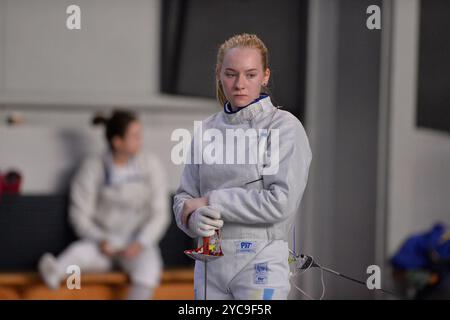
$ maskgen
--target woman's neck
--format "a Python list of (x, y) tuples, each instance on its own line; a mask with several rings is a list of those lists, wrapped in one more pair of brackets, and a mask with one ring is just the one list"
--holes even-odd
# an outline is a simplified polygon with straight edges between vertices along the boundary
[(241, 106), (239, 107), (233, 106), (230, 102), (229, 104), (229, 108), (233, 113), (236, 112), (241, 109), (245, 108), (258, 101), (268, 96), (268, 94), (262, 93), (260, 93), (259, 97), (254, 99), (254, 100), (245, 106)]
[(114, 152), (112, 155), (113, 163), (118, 166), (122, 166), (126, 165), (129, 159), (129, 156), (125, 154), (117, 152)]

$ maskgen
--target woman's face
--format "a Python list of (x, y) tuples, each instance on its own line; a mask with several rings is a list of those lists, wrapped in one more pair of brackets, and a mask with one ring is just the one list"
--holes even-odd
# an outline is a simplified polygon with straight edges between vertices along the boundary
[(130, 123), (127, 128), (124, 137), (117, 136), (113, 138), (114, 151), (130, 156), (130, 157), (136, 155), (140, 151), (142, 143), (142, 128), (140, 122), (136, 120)]
[(270, 69), (263, 70), (262, 59), (261, 55), (258, 49), (250, 48), (233, 48), (226, 51), (222, 65), (220, 75), (220, 79), (226, 99), (230, 102), (231, 106), (236, 107), (244, 107), (259, 97), (262, 85), (268, 82), (270, 75)]

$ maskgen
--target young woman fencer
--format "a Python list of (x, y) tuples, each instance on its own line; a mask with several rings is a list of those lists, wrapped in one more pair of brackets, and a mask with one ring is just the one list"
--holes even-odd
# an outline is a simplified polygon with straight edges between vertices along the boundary
[[(186, 162), (175, 198), (173, 207), (177, 225), (187, 234), (201, 242), (202, 238), (214, 235), (216, 229), (221, 229), (223, 257), (207, 263), (207, 299), (286, 299), (290, 290), (288, 258), (289, 254), (287, 238), (296, 216), (307, 182), (312, 155), (306, 133), (300, 121), (290, 113), (274, 106), (267, 90), (270, 73), (267, 48), (256, 35), (239, 34), (225, 41), (218, 50), (216, 69), (217, 98), (223, 109), (202, 122), (202, 130), (214, 129), (227, 138), (227, 130), (244, 133), (235, 135), (237, 140), (249, 138), (248, 129), (256, 130), (258, 146), (264, 146), (264, 161), (241, 163), (234, 158), (234, 163), (205, 161), (198, 163)], [(239, 147), (240, 143), (230, 143), (224, 138), (221, 153), (225, 158), (231, 154), (230, 160), (241, 152), (245, 152), (245, 159), (251, 159), (250, 142), (243, 149)], [(203, 299), (205, 286), (204, 263), (196, 260), (194, 281), (196, 299)], [(191, 160), (194, 154), (204, 155), (204, 149), (196, 150), (198, 135), (194, 135), (191, 145)], [(260, 142), (266, 139), (266, 144)]]

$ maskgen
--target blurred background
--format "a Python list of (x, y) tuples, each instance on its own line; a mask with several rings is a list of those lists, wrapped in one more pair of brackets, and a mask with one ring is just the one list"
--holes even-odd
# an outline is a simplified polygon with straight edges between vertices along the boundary
[[(90, 120), (97, 111), (108, 112), (117, 107), (129, 108), (138, 112), (144, 125), (145, 149), (157, 154), (166, 167), (170, 192), (176, 191), (182, 167), (171, 163), (171, 132), (179, 127), (193, 131), (193, 123), (221, 110), (215, 99), (214, 69), (218, 45), (236, 33), (256, 33), (268, 46), (272, 74), (269, 86), (274, 101), (297, 116), (306, 128), (313, 154), (308, 186), (290, 242), (297, 252), (312, 255), (320, 264), (366, 282), (368, 265), (378, 265), (381, 269), (381, 285), (405, 298), (430, 297), (449, 299), (448, 262), (443, 255), (444, 268), (432, 269), (394, 270), (390, 260), (410, 236), (428, 232), (437, 223), (450, 224), (450, 2), (445, 0), (280, 0), (226, 0), (218, 1), (196, 0), (80, 0), (76, 1), (36, 0), (0, 0), (0, 172), (8, 182), (18, 178), (8, 173), (20, 173), (20, 188), (4, 193), (0, 208), (0, 287), (8, 285), (11, 273), (32, 271), (43, 248), (57, 252), (73, 239), (65, 223), (65, 203), (71, 177), (84, 156), (105, 151), (102, 128), (90, 126)], [(326, 299), (389, 299), (393, 297), (325, 273)], [(167, 268), (192, 268), (181, 252), (189, 242), (173, 225), (162, 245)], [(312, 269), (297, 277), (296, 284), (315, 298), (321, 296), (320, 270)], [(71, 3), (81, 7), (81, 30), (68, 30), (66, 9)], [(380, 9), (381, 29), (369, 29), (366, 22), (375, 13), (366, 11), (373, 4)], [(294, 289), (291, 298), (302, 299), (303, 295)], [(428, 243), (422, 251), (425, 256), (432, 249)], [(4, 194), (19, 192), (13, 199)], [(449, 241), (442, 235), (441, 244)]]

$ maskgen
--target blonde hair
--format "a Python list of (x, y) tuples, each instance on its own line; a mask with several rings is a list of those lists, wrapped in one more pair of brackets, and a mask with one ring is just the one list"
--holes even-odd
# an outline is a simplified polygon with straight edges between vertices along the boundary
[[(244, 34), (235, 35), (224, 42), (220, 46), (218, 50), (216, 66), (215, 72), (216, 74), (216, 96), (219, 103), (223, 106), (227, 100), (224, 93), (222, 85), (220, 81), (220, 74), (225, 54), (227, 50), (238, 47), (241, 48), (251, 48), (259, 50), (262, 60), (263, 71), (265, 72), (269, 66), (268, 52), (267, 48), (260, 38), (258, 38), (255, 34), (251, 34), (243, 33)], [(268, 88), (264, 86), (262, 88), (262, 92), (269, 93)]]

